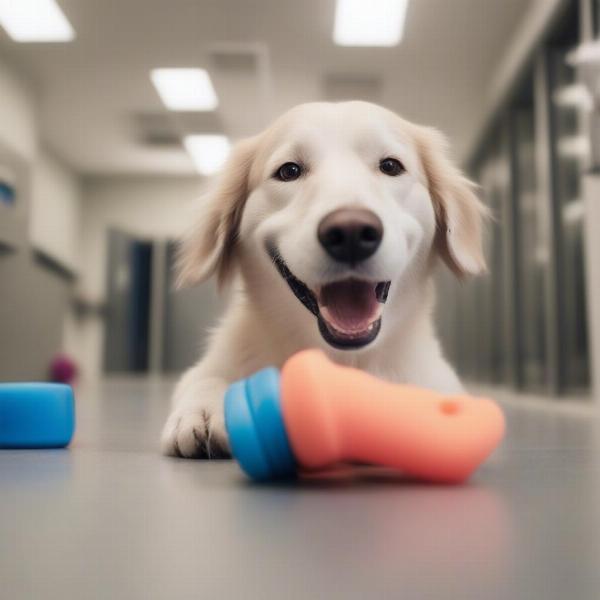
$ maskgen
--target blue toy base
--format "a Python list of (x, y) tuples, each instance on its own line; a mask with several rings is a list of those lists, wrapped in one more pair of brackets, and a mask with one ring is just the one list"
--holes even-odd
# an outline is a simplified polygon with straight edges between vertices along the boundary
[(279, 393), (279, 372), (274, 368), (269, 368), (258, 372), (250, 377), (232, 384), (227, 391), (225, 397), (225, 422), (233, 455), (247, 474), (255, 480), (292, 477), (296, 472), (296, 464), (289, 444), (282, 417)]

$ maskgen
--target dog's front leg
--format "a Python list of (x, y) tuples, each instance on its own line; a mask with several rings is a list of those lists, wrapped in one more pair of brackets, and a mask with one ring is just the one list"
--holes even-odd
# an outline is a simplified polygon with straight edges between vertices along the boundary
[(229, 383), (222, 378), (210, 376), (203, 372), (202, 363), (187, 370), (174, 391), (172, 411), (163, 429), (161, 440), (161, 449), (164, 454), (189, 458), (225, 458), (230, 456), (229, 446), (225, 429), (223, 407), (224, 395)]

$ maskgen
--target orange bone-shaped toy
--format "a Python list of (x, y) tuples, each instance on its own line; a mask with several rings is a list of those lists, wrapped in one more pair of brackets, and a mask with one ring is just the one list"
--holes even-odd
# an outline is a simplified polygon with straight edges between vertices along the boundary
[(321, 351), (307, 350), (296, 354), (287, 361), (279, 374), (276, 369), (266, 369), (229, 387), (226, 395), (225, 416), (232, 452), (248, 475), (256, 479), (290, 476), (298, 470), (317, 470), (342, 462), (358, 462), (391, 467), (417, 478), (434, 482), (456, 483), (466, 480), (500, 442), (504, 431), (504, 417), (497, 405), (489, 399), (466, 396), (445, 396), (433, 391), (412, 386), (391, 384), (356, 369), (334, 365)]

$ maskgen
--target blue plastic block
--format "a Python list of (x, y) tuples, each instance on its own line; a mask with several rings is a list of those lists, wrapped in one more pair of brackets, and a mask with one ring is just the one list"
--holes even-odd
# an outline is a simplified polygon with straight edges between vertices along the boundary
[(69, 385), (49, 383), (2, 383), (0, 387), (0, 448), (57, 448), (67, 446), (73, 437), (75, 425), (73, 389)]

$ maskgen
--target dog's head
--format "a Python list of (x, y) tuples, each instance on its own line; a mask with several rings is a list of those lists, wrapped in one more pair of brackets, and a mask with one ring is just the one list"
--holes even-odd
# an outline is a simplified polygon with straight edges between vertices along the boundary
[(444, 137), (433, 129), (417, 126), (376, 105), (360, 102), (305, 104), (290, 110), (265, 132), (236, 146), (214, 190), (205, 198), (201, 218), (184, 241), (180, 256), (180, 284), (196, 283), (215, 273), (224, 282), (239, 265), (248, 286), (262, 289), (264, 293), (298, 298), (294, 310), (313, 312), (322, 337), (333, 347), (344, 349), (361, 348), (375, 341), (384, 326), (386, 301), (402, 303), (401, 291), (428, 278), (435, 257), (439, 255), (456, 275), (477, 274), (485, 268), (481, 242), (481, 223), (485, 210), (473, 194), (473, 185), (448, 161)]

